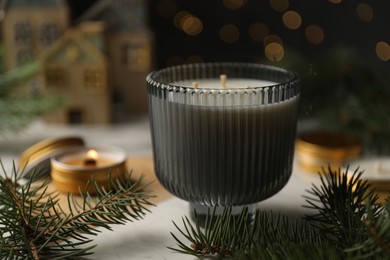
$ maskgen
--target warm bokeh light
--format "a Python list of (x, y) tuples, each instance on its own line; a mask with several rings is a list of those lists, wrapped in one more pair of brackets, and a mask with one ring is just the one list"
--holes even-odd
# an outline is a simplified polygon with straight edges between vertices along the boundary
[(280, 61), (284, 56), (284, 50), (283, 46), (279, 43), (275, 42), (272, 42), (265, 46), (265, 54), (267, 58), (271, 61), (275, 61), (273, 62)]
[(264, 40), (266, 36), (270, 35), (269, 34), (269, 30), (268, 27), (264, 24), (260, 22), (256, 22), (252, 24), (251, 24), (248, 31), (250, 37), (253, 41), (260, 42)]
[(178, 29), (182, 29), (182, 26), (183, 22), (185, 19), (186, 18), (191, 16), (191, 14), (185, 11), (180, 11), (176, 13), (173, 20), (175, 27), (180, 28)]
[(173, 15), (174, 15), (177, 10), (177, 5), (174, 0), (161, 0), (158, 5), (158, 14), (163, 17), (169, 17)]
[(288, 11), (284, 13), (282, 19), (285, 26), (290, 29), (297, 29), (301, 26), (302, 22), (302, 21), (301, 17), (299, 13), (295, 11)]
[(264, 46), (266, 46), (271, 43), (277, 43), (281, 45), (282, 46), (283, 46), (283, 42), (281, 38), (277, 35), (268, 35), (264, 40)]
[(330, 0), (328, 1), (334, 4), (338, 4), (342, 2), (342, 0)]
[(377, 43), (376, 48), (376, 54), (378, 57), (380, 59), (384, 61), (389, 61), (390, 59), (390, 47), (388, 43), (381, 41)]
[(284, 12), (289, 6), (289, 0), (269, 0), (270, 6), (275, 10), (280, 12)]
[(234, 10), (241, 8), (247, 1), (248, 0), (223, 0), (223, 3), (226, 8)]
[(219, 35), (222, 41), (226, 43), (233, 43), (239, 40), (240, 32), (239, 34), (239, 30), (235, 25), (229, 24), (225, 24), (227, 25), (222, 26), (220, 30), (219, 31)]
[(319, 26), (315, 24), (312, 24), (306, 27), (305, 33), (306, 39), (312, 44), (313, 44), (317, 45), (322, 43), (324, 39), (325, 35), (323, 29)]
[(182, 20), (181, 27), (182, 25), (182, 30), (187, 34), (193, 36), (198, 35), (203, 29), (203, 25), (200, 19), (194, 16), (185, 16)]
[(356, 12), (360, 20), (364, 21), (368, 22), (372, 20), (374, 15), (372, 7), (368, 4), (364, 3), (360, 3), (357, 5)]
[(281, 38), (277, 35), (268, 35), (264, 40), (265, 52), (265, 56), (271, 61), (280, 61), (284, 56), (284, 51), (283, 42)]

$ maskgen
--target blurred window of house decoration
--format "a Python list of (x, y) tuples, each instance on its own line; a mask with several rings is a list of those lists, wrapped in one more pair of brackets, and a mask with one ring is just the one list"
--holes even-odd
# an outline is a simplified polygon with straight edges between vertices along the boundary
[(102, 74), (101, 70), (97, 69), (93, 69), (89, 68), (91, 69), (85, 69), (84, 74), (84, 83), (85, 89), (89, 91), (93, 91), (93, 92), (102, 90), (103, 86), (102, 78)]
[(14, 28), (14, 39), (15, 43), (20, 44), (30, 44), (32, 40), (32, 29), (31, 24), (27, 21), (19, 21), (15, 23)]
[(41, 24), (40, 32), (41, 38), (43, 45), (47, 46), (51, 44), (59, 37), (60, 33), (59, 27), (56, 23), (52, 22), (45, 22)]
[(66, 72), (61, 68), (48, 68), (47, 70), (46, 68), (45, 74), (46, 86), (47, 84), (48, 88), (64, 88), (66, 85)]
[(147, 46), (145, 46), (141, 42), (139, 43), (134, 43), (128, 44), (128, 43), (123, 45), (122, 48), (123, 65), (127, 67), (129, 69), (133, 71), (142, 71), (149, 68), (150, 66), (150, 53), (148, 50)]

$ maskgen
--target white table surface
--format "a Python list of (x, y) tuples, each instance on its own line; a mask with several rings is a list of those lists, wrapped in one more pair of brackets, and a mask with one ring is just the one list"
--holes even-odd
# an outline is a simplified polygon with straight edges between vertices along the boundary
[[(170, 233), (179, 234), (171, 222), (181, 223), (181, 218), (189, 212), (188, 203), (176, 198), (171, 198), (151, 208), (151, 213), (147, 214), (143, 220), (128, 223), (124, 225), (117, 225), (113, 227), (113, 231), (104, 230), (94, 238), (93, 244), (98, 246), (93, 250), (94, 254), (88, 258), (92, 259), (194, 259), (194, 257), (182, 255), (171, 251), (167, 247), (175, 247), (176, 243)], [(39, 119), (26, 129), (18, 133), (7, 133), (0, 136), (0, 157), (7, 170), (11, 169), (13, 161), (17, 162), (19, 154), (33, 144), (47, 138), (74, 135), (80, 136), (89, 144), (102, 145), (106, 144), (118, 146), (124, 149), (129, 156), (136, 155), (152, 155), (150, 132), (148, 120), (146, 116), (130, 120), (125, 123), (107, 126), (68, 126), (48, 125)], [(258, 208), (287, 214), (291, 216), (300, 216), (308, 212), (301, 206), (305, 204), (304, 198), (305, 190), (310, 189), (312, 183), (318, 183), (319, 179), (317, 174), (306, 172), (294, 163), (293, 173), (287, 185), (277, 194), (271, 198), (258, 204)]]

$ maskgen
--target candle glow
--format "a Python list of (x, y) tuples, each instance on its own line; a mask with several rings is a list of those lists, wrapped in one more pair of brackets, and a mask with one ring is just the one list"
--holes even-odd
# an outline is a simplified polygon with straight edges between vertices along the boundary
[(84, 163), (85, 166), (94, 167), (97, 165), (97, 161), (99, 157), (99, 155), (97, 151), (92, 149), (90, 149), (87, 153), (85, 158)]
[(98, 160), (99, 156), (98, 152), (95, 150), (92, 149), (88, 151), (87, 154), (87, 158), (89, 159)]

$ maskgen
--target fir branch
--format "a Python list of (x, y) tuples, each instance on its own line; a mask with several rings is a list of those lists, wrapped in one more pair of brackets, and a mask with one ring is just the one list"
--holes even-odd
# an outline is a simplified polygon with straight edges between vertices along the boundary
[(367, 230), (368, 235), (366, 240), (360, 243), (355, 245), (346, 251), (359, 254), (361, 259), (371, 259), (375, 257), (386, 257), (390, 256), (390, 222), (389, 218), (390, 208), (390, 201), (388, 200), (384, 206), (383, 211), (382, 210), (378, 216), (372, 209), (372, 205), (368, 199), (366, 208), (367, 210), (367, 214), (363, 222), (364, 225)]
[[(25, 127), (29, 124), (36, 118), (47, 112), (56, 110), (64, 104), (62, 97), (43, 97), (31, 90), (27, 90), (27, 94), (24, 88), (21, 92), (20, 89), (36, 77), (41, 70), (41, 64), (37, 61), (33, 61), (20, 66), (8, 71), (0, 71), (0, 133), (11, 131), (19, 130)], [(3, 59), (3, 49), (0, 45), (0, 63)]]
[(16, 90), (14, 89), (27, 82), (36, 76), (40, 70), (41, 66), (39, 62), (34, 61), (15, 68), (9, 71), (0, 74), (0, 97), (6, 97)]
[(309, 256), (314, 252), (310, 249), (315, 248), (318, 255), (337, 255), (337, 251), (333, 246), (322, 240), (321, 236), (317, 230), (310, 229), (304, 221), (299, 221), (291, 222), (287, 217), (280, 215), (276, 216), (270, 212), (264, 212), (256, 211), (253, 221), (249, 221), (251, 217), (246, 208), (240, 215), (232, 215), (231, 211), (231, 207), (226, 207), (221, 215), (216, 216), (214, 213), (207, 216), (204, 231), (199, 227), (199, 221), (196, 220), (194, 225), (187, 217), (183, 217), (183, 222), (184, 228), (180, 228), (175, 222), (174, 225), (179, 231), (192, 245), (188, 246), (184, 243), (175, 235), (171, 233), (178, 244), (179, 248), (169, 248), (175, 251), (196, 256), (201, 258), (205, 257), (214, 256), (221, 259), (226, 257), (236, 259), (301, 259), (302, 255)]
[(305, 197), (308, 204), (305, 206), (316, 212), (299, 221), (292, 222), (286, 217), (280, 215), (276, 217), (271, 213), (257, 211), (253, 223), (248, 222), (248, 213), (245, 209), (238, 217), (231, 214), (231, 209), (228, 205), (222, 215), (208, 214), (204, 230), (200, 229), (198, 220), (193, 224), (187, 217), (183, 217), (184, 228), (180, 228), (176, 223), (173, 223), (190, 246), (177, 236), (171, 233), (180, 248), (170, 248), (178, 252), (204, 258), (215, 256), (219, 258), (248, 259), (379, 259), (388, 258), (390, 254), (390, 201), (383, 207), (377, 203), (378, 197), (369, 183), (361, 179), (362, 172), (357, 169), (350, 175), (349, 168), (345, 171), (328, 169), (324, 169), (320, 174), (321, 186), (314, 186)]
[(68, 209), (64, 209), (59, 206), (58, 192), (47, 193), (48, 182), (36, 185), (34, 182), (38, 173), (34, 172), (29, 180), (23, 182), (22, 178), (23, 174), (17, 172), (14, 168), (12, 176), (8, 176), (4, 171), (5, 177), (0, 177), (0, 234), (1, 238), (0, 245), (0, 258), (5, 258), (10, 256), (14, 259), (72, 259), (90, 254), (95, 245), (89, 245), (92, 240), (85, 235), (97, 235), (101, 228), (111, 229), (110, 224), (123, 224), (129, 221), (140, 220), (149, 211), (147, 207), (151, 205), (149, 192), (144, 190), (141, 177), (134, 182), (131, 178), (131, 172), (126, 178), (115, 180), (110, 178), (110, 187), (106, 190), (100, 187), (92, 179), (90, 185), (94, 186), (97, 196), (92, 196), (86, 191), (81, 191), (82, 203), (79, 204), (73, 196), (68, 195)]
[(63, 105), (63, 99), (59, 97), (50, 97), (34, 96), (32, 97), (14, 97), (0, 98), (0, 111), (2, 111), (0, 118), (0, 133), (4, 133), (8, 131), (13, 131), (21, 129), (31, 123), (35, 119), (39, 116), (49, 111), (53, 111), (57, 109)]
[(341, 170), (335, 171), (329, 167), (327, 171), (323, 169), (320, 175), (322, 186), (318, 187), (314, 185), (312, 189), (308, 192), (310, 196), (304, 196), (309, 205), (305, 207), (316, 210), (318, 213), (305, 217), (326, 236), (328, 240), (332, 242), (342, 250), (361, 242), (366, 239), (365, 227), (362, 223), (363, 219), (367, 212), (365, 201), (369, 202), (373, 214), (376, 218), (382, 209), (378, 203), (378, 195), (376, 195), (368, 182), (361, 179), (362, 172), (357, 168), (350, 176), (348, 167), (345, 172), (341, 172)]

